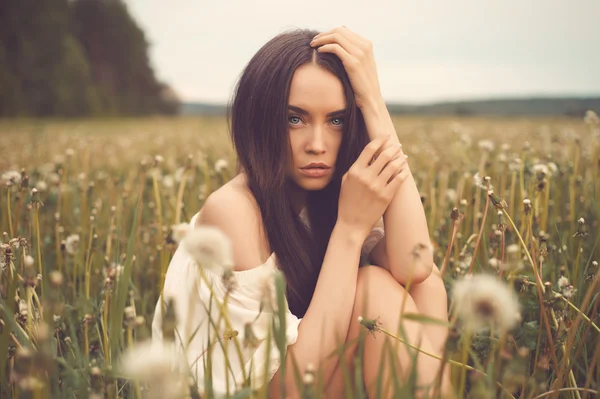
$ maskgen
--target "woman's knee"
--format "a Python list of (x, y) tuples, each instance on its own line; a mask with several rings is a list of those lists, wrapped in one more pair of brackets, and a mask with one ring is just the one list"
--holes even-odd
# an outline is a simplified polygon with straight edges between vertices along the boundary
[(388, 304), (392, 306), (399, 301), (404, 301), (406, 296), (409, 303), (413, 302), (409, 294), (403, 286), (396, 281), (389, 271), (381, 267), (372, 265), (368, 265), (360, 268), (358, 272), (357, 285), (354, 306), (355, 310), (364, 311), (378, 304)]

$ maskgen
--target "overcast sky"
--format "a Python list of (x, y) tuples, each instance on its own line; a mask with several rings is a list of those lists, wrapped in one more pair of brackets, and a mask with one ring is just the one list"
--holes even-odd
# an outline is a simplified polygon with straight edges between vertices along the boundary
[(185, 101), (225, 102), (230, 98), (235, 84), (246, 63), (265, 42), (282, 31), (298, 27), (325, 30), (344, 25), (373, 42), (383, 95), (386, 101), (424, 102), (470, 98), (540, 95), (600, 95), (600, 0), (391, 0), (387, 1), (369, 0), (266, 0), (260, 1), (238, 0), (125, 0), (134, 18), (145, 31), (151, 45), (150, 58), (159, 78), (171, 85)]

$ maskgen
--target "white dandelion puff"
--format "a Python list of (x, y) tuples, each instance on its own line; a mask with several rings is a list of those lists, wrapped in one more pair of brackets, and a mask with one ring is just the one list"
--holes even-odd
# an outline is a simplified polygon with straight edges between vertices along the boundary
[(65, 246), (67, 253), (73, 255), (77, 253), (79, 249), (79, 246), (80, 238), (78, 234), (73, 234), (69, 236), (68, 236), (65, 241)]
[(561, 276), (558, 281), (558, 287), (561, 291), (566, 287), (570, 285), (568, 278), (564, 277), (566, 276)]
[(493, 190), (493, 185), (487, 181), (486, 182), (487, 177), (485, 178), (481, 178), (478, 172), (473, 175), (473, 177), (474, 185), (479, 188), (487, 191), (488, 189), (488, 183), (489, 185), (489, 189)]
[(35, 188), (41, 192), (43, 192), (47, 191), (48, 187), (47, 183), (45, 181), (41, 180), (37, 182), (36, 181)]
[(3, 185), (17, 185), (21, 183), (21, 174), (17, 171), (8, 171), (3, 173), (0, 179)]
[(175, 183), (175, 180), (173, 176), (171, 175), (166, 175), (162, 178), (162, 182), (163, 186), (169, 189), (174, 187)]
[(491, 152), (494, 150), (495, 146), (493, 141), (489, 140), (480, 140), (478, 143), (478, 147), (482, 150), (484, 151)]
[(598, 115), (593, 111), (592, 110), (588, 110), (585, 115), (584, 118), (584, 123), (585, 123), (589, 125), (596, 125), (600, 124), (600, 119)]
[(183, 238), (181, 242), (186, 252), (188, 252), (197, 265), (205, 269), (214, 271), (231, 270), (233, 267), (233, 259), (231, 242), (227, 235), (217, 228), (210, 226), (199, 226), (189, 231)]
[(214, 167), (216, 172), (219, 173), (228, 168), (228, 162), (224, 159), (220, 159), (216, 161)]
[(188, 377), (189, 368), (185, 358), (178, 349), (175, 343), (146, 341), (137, 344), (131, 349), (125, 352), (120, 359), (120, 370), (126, 378), (137, 380), (148, 385), (148, 398), (156, 399), (161, 398), (182, 398), (189, 394)]
[(180, 243), (185, 236), (191, 229), (189, 224), (187, 223), (181, 223), (179, 224), (173, 225), (171, 226), (172, 234), (172, 238), (175, 242)]
[(519, 306), (518, 298), (512, 289), (491, 275), (481, 274), (466, 278), (462, 278), (455, 282), (452, 293), (452, 306), (458, 318), (469, 332), (478, 332), (491, 325), (496, 333), (503, 333), (509, 331), (515, 326), (518, 320)]
[(547, 175), (549, 174), (549, 170), (547, 165), (545, 164), (537, 164), (533, 166), (533, 171), (538, 174)]

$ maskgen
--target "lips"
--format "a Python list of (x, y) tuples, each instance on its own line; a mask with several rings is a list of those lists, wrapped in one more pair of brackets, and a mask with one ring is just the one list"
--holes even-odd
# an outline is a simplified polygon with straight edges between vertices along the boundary
[(331, 168), (326, 164), (322, 162), (312, 162), (307, 165), (303, 167), (299, 168), (302, 169), (306, 170), (309, 169), (322, 169), (326, 170)]

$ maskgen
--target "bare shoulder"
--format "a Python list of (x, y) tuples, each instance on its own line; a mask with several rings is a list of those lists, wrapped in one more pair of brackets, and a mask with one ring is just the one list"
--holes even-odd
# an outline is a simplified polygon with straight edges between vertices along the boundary
[(238, 175), (208, 196), (196, 220), (195, 225), (209, 225), (219, 228), (229, 237), (232, 243), (235, 269), (239, 271), (251, 269), (265, 262), (270, 254), (268, 242), (262, 228), (262, 219), (257, 202), (245, 183), (244, 175)]

